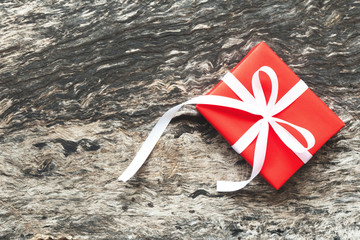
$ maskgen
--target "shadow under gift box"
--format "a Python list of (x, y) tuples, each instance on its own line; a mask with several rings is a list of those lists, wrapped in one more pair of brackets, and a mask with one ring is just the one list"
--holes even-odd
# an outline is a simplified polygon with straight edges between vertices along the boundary
[[(273, 116), (307, 129), (315, 136), (315, 144), (312, 148), (308, 150), (312, 155), (330, 138), (342, 128), (345, 124), (308, 88), (304, 93), (289, 106), (281, 112)], [(274, 70), (278, 78), (279, 84), (279, 89), (277, 101), (293, 87), (300, 79), (263, 41), (250, 51), (246, 56), (231, 72), (245, 87), (249, 92), (253, 94), (252, 87), (252, 76), (261, 66), (269, 66)], [(270, 126), (266, 155), (263, 167), (260, 173), (274, 188), (278, 189), (304, 164), (280, 139)], [(224, 107), (199, 104), (195, 106), (201, 114), (206, 118), (225, 139), (232, 145), (258, 120), (263, 118), (240, 110), (236, 110)], [(240, 99), (224, 82), (220, 81), (207, 95), (213, 95), (224, 96), (236, 99)], [(269, 100), (271, 90), (271, 83), (269, 77), (264, 73), (260, 71), (260, 78), (263, 90), (267, 101)], [(253, 165), (253, 161), (256, 138), (241, 154), (250, 165)], [(284, 124), (278, 123), (285, 128), (306, 148), (306, 140), (294, 129)]]

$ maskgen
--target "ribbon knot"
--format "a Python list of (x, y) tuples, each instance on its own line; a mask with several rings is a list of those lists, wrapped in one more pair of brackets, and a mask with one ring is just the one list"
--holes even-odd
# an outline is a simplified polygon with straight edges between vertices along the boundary
[(272, 116), (270, 115), (262, 115), (262, 116), (264, 120), (264, 121), (269, 122), (272, 118)]
[[(223, 192), (235, 191), (244, 187), (259, 174), (263, 166), (266, 155), (268, 135), (270, 126), (284, 143), (291, 150), (305, 163), (313, 156), (307, 151), (315, 145), (315, 139), (311, 132), (306, 129), (274, 116), (288, 107), (308, 89), (307, 85), (301, 80), (284, 95), (281, 99), (277, 101), (278, 93), (278, 79), (274, 70), (267, 66), (262, 66), (252, 75), (252, 85), (253, 95), (248, 91), (232, 73), (227, 73), (222, 80), (242, 101), (222, 96), (207, 95), (196, 97), (173, 107), (166, 112), (159, 120), (152, 130), (135, 157), (129, 166), (119, 178), (122, 181), (126, 181), (133, 176), (144, 163), (167, 126), (176, 113), (183, 105), (194, 104), (202, 104), (226, 107), (245, 111), (251, 114), (262, 116), (263, 117), (253, 124), (232, 146), (234, 150), (240, 154), (256, 139), (253, 166), (251, 176), (248, 180), (239, 182), (221, 181), (217, 181), (217, 190)], [(265, 94), (262, 88), (260, 80), (260, 71), (264, 72), (270, 79), (272, 88), (270, 94), (269, 100), (266, 101)], [(298, 131), (304, 138), (307, 144), (306, 148), (289, 132), (280, 124), (286, 125)]]

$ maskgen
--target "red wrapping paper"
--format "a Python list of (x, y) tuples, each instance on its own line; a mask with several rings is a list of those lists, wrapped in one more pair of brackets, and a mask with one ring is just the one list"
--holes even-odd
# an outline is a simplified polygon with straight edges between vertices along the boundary
[[(314, 147), (309, 150), (312, 155), (330, 138), (342, 128), (345, 124), (308, 88), (302, 95), (283, 111), (274, 116), (309, 130), (314, 136), (316, 141)], [(299, 77), (263, 42), (253, 48), (246, 56), (231, 72), (247, 89), (252, 95), (252, 76), (261, 66), (269, 66), (276, 72), (279, 82), (279, 89), (277, 101), (299, 81)], [(274, 188), (278, 189), (304, 164), (280, 139), (270, 127), (267, 149), (264, 165), (260, 173)], [(201, 114), (209, 121), (222, 136), (232, 145), (261, 117), (239, 110), (216, 106), (198, 104), (196, 107)], [(237, 95), (224, 83), (221, 81), (206, 95), (216, 95), (239, 99)], [(270, 80), (265, 73), (260, 72), (260, 79), (267, 101), (271, 92), (271, 85)], [(250, 165), (253, 165), (254, 150), (256, 138), (241, 154)], [(281, 124), (284, 127), (292, 134), (306, 147), (306, 143), (302, 136), (294, 129)]]

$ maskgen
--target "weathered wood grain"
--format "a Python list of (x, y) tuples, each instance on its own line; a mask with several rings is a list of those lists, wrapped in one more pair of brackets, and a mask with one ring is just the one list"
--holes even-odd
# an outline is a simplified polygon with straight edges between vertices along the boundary
[[(0, 6), (0, 239), (46, 239), (50, 236), (83, 239), (353, 239), (360, 238), (359, 195), (360, 133), (360, 76), (359, 72), (360, 36), (360, 3), (356, 1), (151, 1), (48, 1), (31, 0), (27, 1), (1, 1)], [(259, 176), (245, 189), (236, 193), (220, 194), (215, 191), (215, 181), (222, 179), (244, 179), (250, 175), (250, 168), (203, 118), (191, 107), (184, 108), (170, 125), (146, 164), (129, 183), (120, 183), (115, 180), (127, 166), (158, 118), (170, 107), (194, 96), (204, 94), (218, 82), (219, 77), (236, 65), (252, 47), (264, 40), (347, 125), (277, 192)]]

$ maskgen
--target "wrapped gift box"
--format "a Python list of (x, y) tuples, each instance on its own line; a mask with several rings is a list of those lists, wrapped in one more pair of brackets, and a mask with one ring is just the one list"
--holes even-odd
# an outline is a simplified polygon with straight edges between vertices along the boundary
[[(274, 116), (306, 129), (312, 133), (315, 138), (315, 144), (312, 148), (308, 150), (312, 155), (330, 138), (344, 126), (344, 123), (308, 88), (304, 93), (289, 106), (278, 114)], [(252, 77), (254, 73), (263, 66), (268, 66), (274, 70), (278, 78), (279, 86), (277, 101), (289, 91), (301, 79), (263, 42), (252, 49), (247, 55), (231, 72), (243, 85), (249, 92), (253, 94), (252, 87)], [(288, 148), (274, 131), (271, 127), (268, 134), (267, 149), (264, 164), (260, 173), (274, 188), (278, 189), (304, 164), (293, 151)], [(199, 111), (215, 128), (232, 146), (256, 121), (263, 117), (243, 111), (224, 107), (210, 105), (198, 104), (196, 106)], [(206, 95), (218, 95), (241, 100), (222, 80)], [(260, 77), (261, 85), (268, 102), (272, 86), (268, 75), (260, 71)], [(254, 154), (256, 138), (241, 154), (248, 163), (253, 165)], [(282, 125), (301, 143), (306, 146), (305, 139), (294, 129), (285, 125)]]

